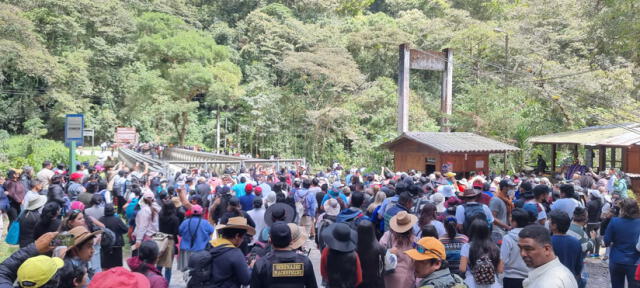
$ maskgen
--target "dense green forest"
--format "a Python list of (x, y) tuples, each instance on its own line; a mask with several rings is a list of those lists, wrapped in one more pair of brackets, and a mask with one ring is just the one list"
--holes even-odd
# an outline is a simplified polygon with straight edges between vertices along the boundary
[[(216, 147), (216, 124), (219, 119), (223, 148), (252, 154), (305, 157), (314, 163), (326, 164), (335, 159), (348, 164), (372, 165), (387, 162), (390, 154), (378, 146), (396, 136), (396, 105), (398, 45), (404, 43), (423, 50), (454, 49), (453, 131), (472, 131), (526, 148), (527, 137), (591, 125), (638, 121), (640, 45), (640, 2), (635, 0), (189, 0), (0, 0), (0, 129), (10, 134), (26, 134), (61, 140), (65, 113), (85, 113), (86, 126), (95, 129), (99, 141), (112, 139), (115, 126), (136, 126), (143, 141)], [(411, 80), (410, 130), (438, 131), (441, 73), (413, 70)]]

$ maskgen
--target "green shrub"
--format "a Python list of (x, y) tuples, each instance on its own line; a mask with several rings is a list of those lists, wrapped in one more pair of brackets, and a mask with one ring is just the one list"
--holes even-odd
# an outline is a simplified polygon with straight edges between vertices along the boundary
[[(40, 169), (42, 162), (46, 160), (50, 160), (54, 163), (69, 163), (68, 147), (67, 149), (62, 142), (52, 140), (35, 138), (31, 136), (21, 135), (19, 136), (12, 136), (5, 140), (0, 142), (0, 171), (5, 171), (11, 168), (20, 168), (27, 165), (34, 167), (36, 171)], [(91, 158), (83, 157), (77, 160), (91, 160)]]

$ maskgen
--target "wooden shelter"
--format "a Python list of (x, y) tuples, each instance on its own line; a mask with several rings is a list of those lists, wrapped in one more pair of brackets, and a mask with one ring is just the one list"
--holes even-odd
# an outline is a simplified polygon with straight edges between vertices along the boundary
[(552, 171), (556, 173), (556, 152), (559, 145), (568, 145), (573, 149), (575, 158), (578, 156), (578, 146), (584, 146), (586, 152), (584, 156), (583, 164), (588, 167), (592, 167), (597, 171), (603, 171), (607, 168), (619, 168), (630, 176), (634, 192), (640, 196), (640, 123), (624, 123), (622, 124), (616, 124), (600, 126), (592, 126), (577, 130), (539, 136), (530, 138), (529, 142), (533, 144), (550, 144), (552, 149), (551, 166)]
[(507, 152), (520, 151), (516, 147), (472, 133), (462, 132), (405, 132), (393, 140), (382, 145), (394, 152), (394, 163), (396, 171), (407, 171), (413, 169), (430, 173), (440, 170), (446, 164), (449, 170), (460, 175), (465, 175), (471, 171), (489, 173), (489, 154), (496, 153), (504, 153), (505, 157)]

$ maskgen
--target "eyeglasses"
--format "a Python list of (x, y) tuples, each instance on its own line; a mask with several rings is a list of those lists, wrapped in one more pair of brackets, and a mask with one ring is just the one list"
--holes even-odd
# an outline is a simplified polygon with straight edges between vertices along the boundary
[(424, 254), (428, 252), (436, 256), (440, 260), (444, 259), (443, 258), (441, 254), (440, 256), (440, 252), (437, 251), (432, 249), (427, 248), (417, 243), (413, 243), (413, 246), (419, 253)]

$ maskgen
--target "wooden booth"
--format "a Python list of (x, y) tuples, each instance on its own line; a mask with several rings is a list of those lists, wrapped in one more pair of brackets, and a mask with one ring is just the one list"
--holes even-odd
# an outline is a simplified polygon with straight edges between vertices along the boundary
[(489, 154), (496, 153), (502, 153), (506, 156), (507, 152), (520, 151), (516, 147), (472, 133), (462, 132), (406, 132), (395, 139), (382, 145), (394, 152), (394, 163), (396, 171), (407, 171), (413, 169), (430, 173), (437, 171), (441, 171), (443, 166), (461, 176), (466, 175), (470, 172), (482, 173), (489, 174)]
[[(546, 144), (551, 145), (551, 163), (550, 167), (552, 172), (561, 172), (557, 168), (557, 157), (556, 152), (560, 144), (561, 145), (569, 146), (573, 151), (574, 157), (582, 160), (582, 165), (593, 168), (596, 171), (603, 171), (609, 168), (617, 168), (625, 172), (631, 179), (632, 189), (636, 195), (640, 195), (640, 123), (624, 123), (622, 124), (616, 124), (600, 126), (592, 126), (577, 130), (533, 137), (528, 141), (533, 144)], [(578, 147), (583, 146), (585, 151), (584, 158), (579, 158)]]

